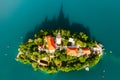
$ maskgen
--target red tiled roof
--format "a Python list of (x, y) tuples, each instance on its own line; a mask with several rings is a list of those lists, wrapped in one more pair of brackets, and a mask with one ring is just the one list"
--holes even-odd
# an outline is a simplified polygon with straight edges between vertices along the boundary
[(54, 39), (55, 38), (51, 37), (51, 45), (55, 48), (56, 48)]
[(85, 54), (89, 55), (91, 53), (90, 48), (82, 48), (82, 53)]
[(54, 38), (51, 36), (46, 36), (45, 39), (47, 41), (48, 49), (51, 50), (55, 50), (56, 47), (55, 44)]
[(77, 56), (78, 54), (78, 48), (67, 48), (67, 55), (73, 56)]

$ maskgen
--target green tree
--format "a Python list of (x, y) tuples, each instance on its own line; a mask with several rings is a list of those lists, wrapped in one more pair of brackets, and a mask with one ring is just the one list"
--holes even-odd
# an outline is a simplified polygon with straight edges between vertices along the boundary
[(29, 38), (28, 43), (32, 43), (33, 41), (34, 40), (30, 39)]
[(82, 47), (86, 47), (86, 43), (81, 41), (82, 40), (76, 40), (76, 44), (81, 46)]
[(87, 41), (88, 37), (85, 33), (81, 32), (78, 34), (80, 34), (79, 38), (85, 40), (83, 41)]
[(37, 46), (38, 45), (42, 43), (42, 39), (40, 38), (38, 38), (34, 40), (34, 42)]
[(88, 57), (86, 56), (80, 56), (79, 58), (80, 62), (85, 62)]
[(67, 46), (68, 42), (68, 40), (66, 39), (64, 39), (63, 44), (65, 46)]
[(34, 62), (33, 61), (32, 66), (34, 69), (35, 72), (38, 68), (38, 63)]

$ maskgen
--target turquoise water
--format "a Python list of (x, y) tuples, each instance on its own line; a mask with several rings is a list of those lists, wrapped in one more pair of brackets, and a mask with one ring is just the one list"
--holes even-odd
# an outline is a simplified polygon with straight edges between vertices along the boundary
[[(119, 80), (120, 71), (119, 66), (120, 68), (120, 53), (119, 49), (120, 41), (120, 31), (119, 33), (120, 27), (120, 1), (118, 0), (62, 0), (11, 0), (0, 0), (0, 64), (0, 80), (115, 80)], [(79, 71), (75, 71), (67, 73), (60, 72), (56, 74), (50, 75), (44, 73), (40, 71), (38, 71), (34, 72), (31, 66), (32, 65), (23, 65), (22, 63), (14, 61), (17, 54), (17, 50), (19, 45), (23, 40), (27, 32), (34, 29), (35, 26), (43, 21), (47, 15), (50, 20), (54, 15), (57, 17), (59, 12), (61, 3), (63, 3), (64, 10), (65, 16), (69, 16), (70, 20), (70, 22), (78, 22), (84, 24), (85, 26), (89, 26), (90, 30), (92, 34), (95, 38), (103, 43), (106, 49), (106, 53), (98, 64), (87, 72), (85, 70)], [(109, 52), (112, 51), (112, 53)]]

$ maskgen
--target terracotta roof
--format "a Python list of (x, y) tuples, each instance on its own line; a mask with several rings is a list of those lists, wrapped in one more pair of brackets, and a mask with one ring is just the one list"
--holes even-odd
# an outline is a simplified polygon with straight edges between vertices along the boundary
[(51, 36), (46, 36), (45, 38), (46, 42), (47, 40), (48, 50), (55, 50), (56, 46), (55, 45), (54, 38)]
[(73, 56), (77, 56), (78, 54), (78, 48), (67, 48), (67, 55)]
[(86, 54), (89, 55), (91, 53), (90, 48), (82, 48), (82, 54)]

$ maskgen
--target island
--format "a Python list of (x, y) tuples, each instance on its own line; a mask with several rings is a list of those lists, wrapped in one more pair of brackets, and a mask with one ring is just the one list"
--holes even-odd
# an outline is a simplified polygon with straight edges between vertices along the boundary
[(103, 45), (100, 43), (94, 40), (92, 40), (83, 32), (78, 32), (72, 33), (70, 32), (72, 31), (60, 28), (59, 29), (53, 30), (41, 30), (36, 34), (34, 34), (34, 38), (32, 39), (27, 39), (29, 40), (25, 43), (20, 44), (20, 46), (18, 50), (19, 52), (16, 58), (16, 60), (21, 62), (25, 64), (31, 64), (35, 71), (38, 70), (45, 71), (43, 72), (50, 73), (55, 73), (60, 71), (65, 72), (69, 72), (69, 71), (85, 69), (85, 70), (89, 71), (89, 67), (95, 66), (100, 60), (102, 55), (103, 55)]
[(16, 58), (16, 60), (25, 64), (31, 64), (35, 71), (38, 70), (43, 71), (47, 73), (56, 73), (61, 71), (63, 72), (67, 72), (72, 71), (86, 69), (84, 70), (89, 71), (89, 68), (95, 66), (100, 60), (104, 52), (103, 46), (100, 42), (96, 41), (94, 37), (91, 37), (91, 33), (90, 32), (89, 27), (85, 27), (83, 26), (85, 25), (74, 22), (72, 23), (71, 24), (69, 18), (64, 16), (63, 9), (63, 5), (61, 5), (61, 8), (59, 13), (58, 18), (52, 17), (54, 18), (50, 20), (46, 17), (44, 21), (42, 22), (40, 26), (35, 27), (35, 30), (31, 31), (27, 33), (23, 42), (24, 43), (21, 43), (18, 50), (18, 54)]

